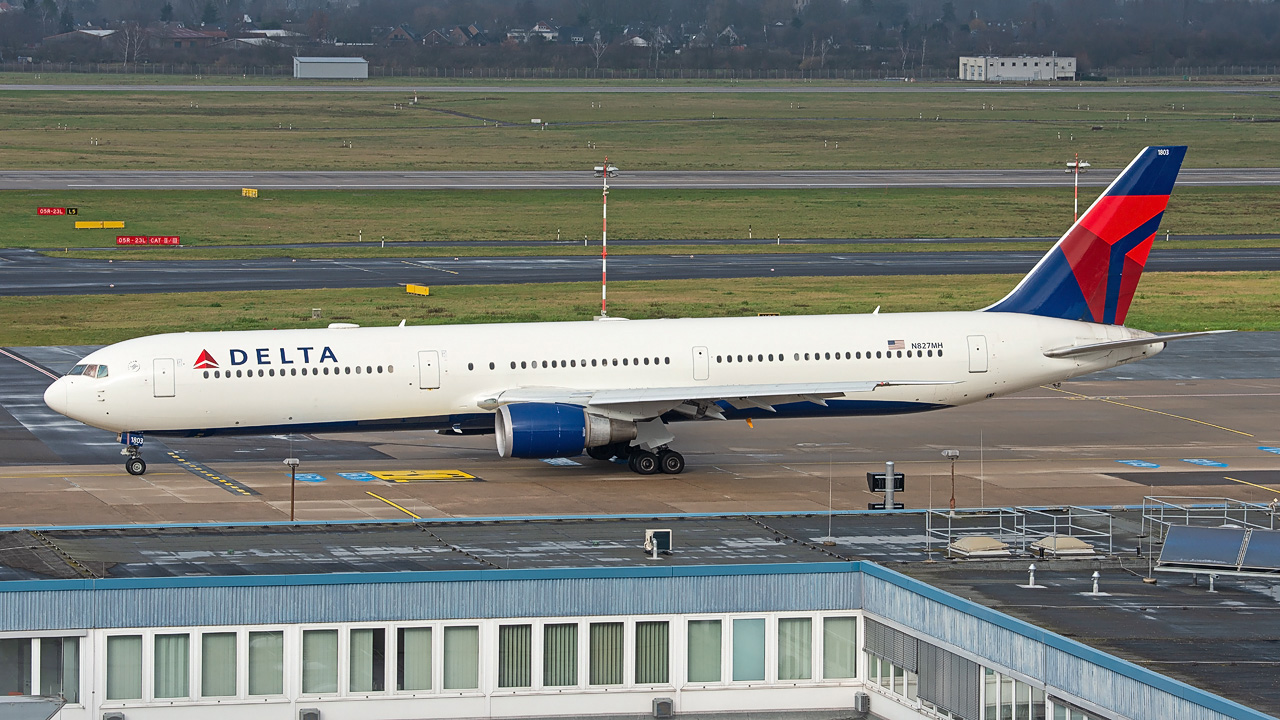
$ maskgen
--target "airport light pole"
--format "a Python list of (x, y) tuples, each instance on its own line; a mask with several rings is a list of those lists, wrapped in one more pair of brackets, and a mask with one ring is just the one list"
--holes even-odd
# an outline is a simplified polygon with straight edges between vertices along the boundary
[(299, 459), (295, 457), (289, 457), (284, 460), (284, 464), (288, 465), (290, 469), (291, 475), (290, 502), (290, 520), (292, 523), (295, 519), (296, 478), (296, 469), (300, 463)]
[(954, 449), (942, 450), (942, 455), (950, 461), (951, 465), (951, 486), (950, 509), (950, 514), (954, 516), (956, 507), (955, 492), (955, 473), (954, 469), (956, 460), (960, 457), (959, 451)]

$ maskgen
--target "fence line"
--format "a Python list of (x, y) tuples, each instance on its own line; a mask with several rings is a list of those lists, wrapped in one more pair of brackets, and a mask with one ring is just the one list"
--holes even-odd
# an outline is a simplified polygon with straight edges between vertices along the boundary
[[(830, 80), (871, 80), (912, 81), (953, 80), (957, 78), (957, 69), (929, 68), (909, 70), (905, 76), (900, 70), (819, 68), (815, 69), (651, 68), (622, 69), (579, 67), (527, 68), (465, 67), (406, 67), (370, 64), (369, 77), (514, 80), (533, 79), (562, 80), (589, 79), (612, 80), (698, 80), (727, 81), (782, 80), (802, 82)], [(292, 67), (288, 65), (238, 65), (187, 63), (93, 63), (13, 62), (0, 62), (0, 72), (33, 74), (46, 73), (127, 74), (193, 76), (292, 77)], [(1201, 79), (1211, 77), (1265, 77), (1269, 79), (1280, 74), (1280, 66), (1219, 65), (1215, 66), (1123, 67), (1097, 69), (1091, 74), (1103, 76), (1112, 81), (1152, 77), (1180, 77), (1188, 79)]]

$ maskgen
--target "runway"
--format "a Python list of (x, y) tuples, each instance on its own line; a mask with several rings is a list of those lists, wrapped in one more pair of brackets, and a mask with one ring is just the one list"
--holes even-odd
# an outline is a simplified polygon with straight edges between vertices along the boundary
[[(598, 189), (601, 180), (585, 170), (501, 172), (495, 171), (204, 171), (48, 170), (30, 171), (0, 170), (0, 190), (235, 189), (249, 187), (265, 190), (376, 189), (509, 189)], [(614, 187), (636, 189), (802, 189), (1071, 187), (1074, 177), (1061, 169), (1025, 170), (928, 170), (700, 171), (626, 171), (609, 181)], [(1176, 183), (1180, 186), (1280, 186), (1280, 168), (1183, 168)], [(1091, 170), (1078, 178), (1082, 187), (1104, 187), (1118, 175), (1119, 168)]]
[[(621, 466), (577, 458), (554, 462), (498, 459), (491, 436), (455, 437), (417, 432), (339, 435), (147, 440), (144, 451), (151, 468), (142, 478), (126, 475), (113, 435), (58, 416), (39, 399), (50, 378), (31, 366), (0, 353), (0, 482), (6, 494), (0, 525), (271, 521), (288, 517), (289, 475), (280, 459), (299, 456), (309, 480), (297, 484), (299, 520), (342, 520), (404, 518), (402, 510), (369, 496), (370, 491), (421, 517), (607, 513), (823, 511), (830, 495), (834, 509), (863, 509), (876, 498), (866, 491), (865, 473), (883, 469), (884, 460), (895, 460), (907, 477), (907, 492), (898, 496), (910, 508), (945, 507), (950, 493), (949, 467), (940, 450), (958, 448), (956, 492), (958, 507), (1076, 504), (1100, 506), (1141, 503), (1144, 495), (1215, 496), (1269, 502), (1280, 490), (1280, 437), (1274, 410), (1280, 397), (1280, 380), (1269, 379), (1280, 365), (1280, 333), (1242, 333), (1180, 341), (1155, 358), (1070, 382), (945, 411), (906, 416), (782, 421), (684, 423), (675, 426), (676, 445), (690, 462), (684, 475), (640, 478)], [(6, 348), (8, 353), (59, 375), (91, 348)], [(407, 472), (449, 469), (475, 476), (461, 481), (394, 480)], [(253, 496), (229, 492), (169, 453), (253, 490)], [(391, 473), (385, 481), (369, 473)]]
[[(225, 261), (119, 261), (49, 257), (30, 250), (0, 250), (0, 296), (58, 295), (388, 287), (410, 283), (433, 285), (463, 285), (597, 281), (601, 261), (594, 257), (473, 257), (414, 259), (353, 259), (291, 260), (286, 258)], [(610, 258), (609, 273), (613, 280), (712, 279), (787, 276), (863, 276), (1027, 273), (1044, 253), (1037, 251), (739, 254), (725, 255), (616, 255)], [(1147, 271), (1207, 271), (1280, 270), (1280, 248), (1222, 249), (1168, 249), (1156, 247), (1146, 266)]]
[[(712, 94), (868, 94), (891, 93), (922, 94), (1004, 93), (1095, 94), (1126, 93), (1227, 93), (1280, 91), (1280, 85), (1271, 84), (1173, 85), (1145, 86), (1105, 85), (1097, 83), (1053, 86), (1003, 85), (919, 85), (906, 83), (891, 85), (817, 85), (805, 84), (783, 85), (737, 84), (732, 79), (706, 80), (648, 80), (646, 85), (444, 85), (420, 84), (387, 85), (365, 84), (304, 85), (124, 84), (101, 85), (89, 84), (0, 84), (0, 92), (135, 92), (372, 93), (563, 94), (632, 94), (641, 93)], [(696, 82), (725, 84), (692, 85)]]

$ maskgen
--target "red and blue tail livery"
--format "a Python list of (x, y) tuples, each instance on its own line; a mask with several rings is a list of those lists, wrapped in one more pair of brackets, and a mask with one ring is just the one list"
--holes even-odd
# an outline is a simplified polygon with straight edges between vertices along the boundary
[(997, 312), (1009, 312), (1116, 325), (1123, 324), (1187, 148), (1183, 146), (1146, 147), (1125, 169), (1010, 294), (985, 310)]

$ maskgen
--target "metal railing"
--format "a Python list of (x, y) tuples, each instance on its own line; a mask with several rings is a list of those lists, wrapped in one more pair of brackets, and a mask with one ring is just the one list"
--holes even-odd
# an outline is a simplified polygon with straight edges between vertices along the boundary
[(1177, 525), (1191, 525), (1213, 527), (1227, 526), (1275, 530), (1277, 505), (1248, 502), (1224, 497), (1145, 496), (1143, 500), (1142, 523), (1142, 536), (1162, 543), (1170, 526)]

